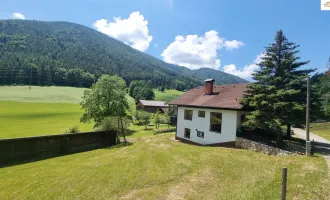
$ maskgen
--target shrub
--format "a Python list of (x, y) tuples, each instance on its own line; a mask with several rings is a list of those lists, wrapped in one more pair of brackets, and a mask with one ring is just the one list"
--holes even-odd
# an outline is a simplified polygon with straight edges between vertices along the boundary
[(74, 126), (70, 128), (65, 132), (68, 133), (79, 133), (80, 131), (78, 126)]
[[(107, 118), (103, 119), (99, 126), (99, 129), (103, 131), (115, 131), (119, 133), (120, 133), (121, 128), (120, 130), (121, 125), (120, 122), (119, 117), (105, 117)], [(122, 118), (123, 126), (124, 130), (125, 130), (129, 127), (130, 123), (130, 121), (128, 117), (124, 117)]]
[(144, 124), (147, 130), (148, 127), (149, 122), (150, 124), (150, 119), (152, 115), (152, 114), (145, 111), (140, 111), (140, 117), (143, 124)]
[(168, 132), (172, 132), (176, 131), (176, 127), (170, 127), (172, 128), (161, 129), (157, 130), (154, 134), (164, 133)]

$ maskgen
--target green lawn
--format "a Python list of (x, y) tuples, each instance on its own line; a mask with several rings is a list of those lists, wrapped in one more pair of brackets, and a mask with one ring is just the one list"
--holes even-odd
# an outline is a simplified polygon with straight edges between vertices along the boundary
[(61, 103), (36, 103), (16, 102), (12, 102), (0, 101), (0, 138), (11, 138), (31, 136), (36, 136), (52, 134), (59, 134), (64, 133), (67, 129), (76, 125), (79, 127), (80, 131), (89, 131), (93, 129), (93, 124), (88, 124), (80, 123), (80, 118), (82, 114), (81, 108), (79, 104)]
[(324, 138), (328, 140), (330, 140), (330, 122), (326, 122), (328, 123), (312, 123), (312, 128), (310, 130), (311, 132)]
[(179, 96), (183, 94), (183, 92), (175, 90), (166, 90), (163, 92), (157, 91), (159, 90), (154, 90), (155, 96), (155, 100), (162, 101), (171, 101), (175, 99)]
[(83, 93), (86, 88), (63, 87), (54, 87), (56, 86), (49, 87), (31, 86), (31, 91), (28, 86), (0, 86), (0, 101), (9, 101), (32, 102), (40, 102), (73, 103), (80, 103)]
[(326, 163), (323, 158), (315, 157), (295, 156), (283, 157), (271, 156), (247, 150), (242, 150), (213, 147), (204, 147), (184, 144), (174, 140), (174, 134), (167, 133), (153, 136), (140, 138), (131, 145), (102, 149), (76, 154), (25, 164), (0, 169), (0, 193), (1, 199), (240, 199), (280, 199), (281, 183), (281, 171), (283, 166), (288, 167), (288, 182), (287, 199), (324, 199), (328, 198), (329, 187)]

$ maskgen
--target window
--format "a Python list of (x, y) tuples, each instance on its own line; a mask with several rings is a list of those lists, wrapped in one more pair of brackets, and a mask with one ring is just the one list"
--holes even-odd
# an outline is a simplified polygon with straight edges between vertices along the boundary
[(186, 128), (185, 127), (184, 136), (185, 138), (189, 138), (190, 140), (190, 129)]
[(214, 132), (221, 133), (222, 116), (222, 113), (212, 112), (210, 114), (210, 131)]
[(200, 131), (197, 130), (197, 137), (205, 138), (204, 137), (204, 132)]
[(198, 111), (198, 117), (206, 118), (205, 117), (205, 111)]
[(193, 111), (191, 110), (184, 110), (184, 119), (187, 120), (192, 120)]

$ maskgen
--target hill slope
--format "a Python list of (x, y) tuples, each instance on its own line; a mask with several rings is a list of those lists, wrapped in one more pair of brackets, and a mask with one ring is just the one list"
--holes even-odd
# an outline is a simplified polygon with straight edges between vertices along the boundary
[[(194, 71), (183, 67), (168, 64), (147, 54), (138, 51), (119, 41), (92, 29), (81, 25), (67, 22), (48, 22), (24, 20), (0, 20), (0, 84), (15, 84), (50, 85), (65, 85), (87, 87), (91, 85), (101, 74), (116, 74), (124, 78), (128, 83), (132, 80), (144, 79), (145, 80), (151, 80), (154, 86), (164, 85), (168, 88), (182, 88), (187, 89), (201, 84), (203, 79), (208, 78), (198, 70)], [(237, 77), (218, 71), (214, 70), (210, 73), (219, 80), (219, 83), (242, 83), (246, 81)]]

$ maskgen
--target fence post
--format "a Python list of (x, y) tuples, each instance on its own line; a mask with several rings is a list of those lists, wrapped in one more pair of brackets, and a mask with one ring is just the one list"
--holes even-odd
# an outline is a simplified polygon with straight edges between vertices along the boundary
[(282, 170), (282, 187), (281, 200), (285, 200), (286, 199), (286, 195), (287, 181), (287, 169), (285, 166)]

